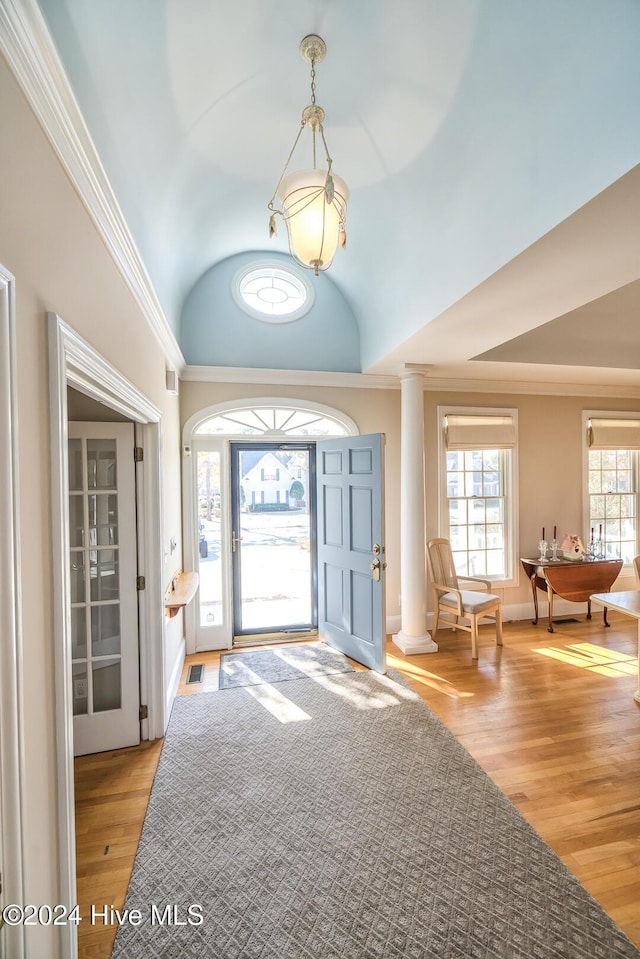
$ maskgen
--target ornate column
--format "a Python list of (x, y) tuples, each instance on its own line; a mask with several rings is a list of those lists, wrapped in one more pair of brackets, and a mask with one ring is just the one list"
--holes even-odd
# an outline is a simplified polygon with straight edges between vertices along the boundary
[(439, 649), (426, 628), (427, 596), (426, 564), (425, 477), (424, 448), (424, 399), (423, 372), (407, 367), (401, 375), (401, 543), (400, 551), (401, 565), (401, 630), (391, 639), (406, 655), (435, 652)]

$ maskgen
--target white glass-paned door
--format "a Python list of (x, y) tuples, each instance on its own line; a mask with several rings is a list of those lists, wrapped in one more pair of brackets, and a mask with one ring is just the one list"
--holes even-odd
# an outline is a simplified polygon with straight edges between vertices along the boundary
[(72, 694), (74, 721), (74, 751), (77, 756), (139, 743), (139, 694), (136, 565), (136, 516), (135, 512), (134, 433), (132, 424), (69, 423), (69, 561), (71, 641), (72, 645)]

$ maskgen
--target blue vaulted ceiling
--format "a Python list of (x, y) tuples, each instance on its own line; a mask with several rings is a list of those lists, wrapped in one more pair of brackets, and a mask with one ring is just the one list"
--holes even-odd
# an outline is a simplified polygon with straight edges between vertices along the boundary
[[(530, 250), (559, 260), (553, 233), (631, 171), (627, 185), (636, 196), (640, 153), (640, 5), (634, 0), (366, 0), (134, 0), (38, 0), (88, 126), (168, 320), (190, 363), (198, 337), (217, 326), (238, 337), (232, 347), (213, 337), (199, 358), (209, 365), (272, 366), (280, 354), (284, 368), (386, 370), (406, 362), (451, 364), (451, 329), (456, 329), (458, 355), (464, 361), (513, 341), (508, 362), (527, 362), (526, 337), (544, 322), (562, 340), (562, 315), (624, 287), (634, 291), (640, 268), (602, 269), (602, 282), (593, 286), (593, 266), (571, 276), (571, 286), (532, 315), (530, 288), (513, 280), (514, 264)], [(320, 292), (305, 322), (316, 336), (302, 336), (294, 325), (260, 335), (290, 337), (286, 350), (259, 349), (230, 322), (227, 282), (229, 257), (286, 250), (284, 237), (268, 240), (266, 208), (309, 99), (309, 73), (297, 50), (302, 37), (314, 31), (324, 36), (328, 57), (317, 67), (317, 99), (327, 113), (325, 128), (336, 171), (349, 183), (348, 243), (327, 274), (313, 279)], [(498, 283), (503, 272), (513, 287), (509, 317), (495, 315), (482, 297)], [(471, 333), (482, 315), (487, 331), (480, 348)], [(330, 329), (333, 348), (320, 355), (314, 345)], [(448, 328), (441, 320), (462, 305), (455, 319)], [(600, 365), (595, 355), (582, 365)]]

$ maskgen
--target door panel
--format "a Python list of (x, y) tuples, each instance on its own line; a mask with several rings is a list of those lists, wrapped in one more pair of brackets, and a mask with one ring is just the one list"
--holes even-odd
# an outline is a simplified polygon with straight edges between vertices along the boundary
[(384, 575), (385, 558), (383, 501), (384, 438), (380, 433), (366, 436), (327, 440), (317, 443), (318, 515), (318, 611), (320, 636), (333, 646), (357, 661), (379, 672), (385, 672), (386, 652)]
[(71, 423), (69, 427), (69, 487), (70, 611), (72, 654), (72, 696), (74, 720), (74, 753), (79, 755), (135, 745), (140, 741), (139, 699), (139, 646), (138, 633), (135, 488), (133, 424)]

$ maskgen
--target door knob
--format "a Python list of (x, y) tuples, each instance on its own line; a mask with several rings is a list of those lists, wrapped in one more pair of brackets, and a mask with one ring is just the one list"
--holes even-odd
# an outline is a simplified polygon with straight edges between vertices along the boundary
[(380, 581), (380, 573), (381, 565), (380, 561), (377, 557), (370, 565), (370, 567), (373, 573), (373, 577), (374, 581)]

